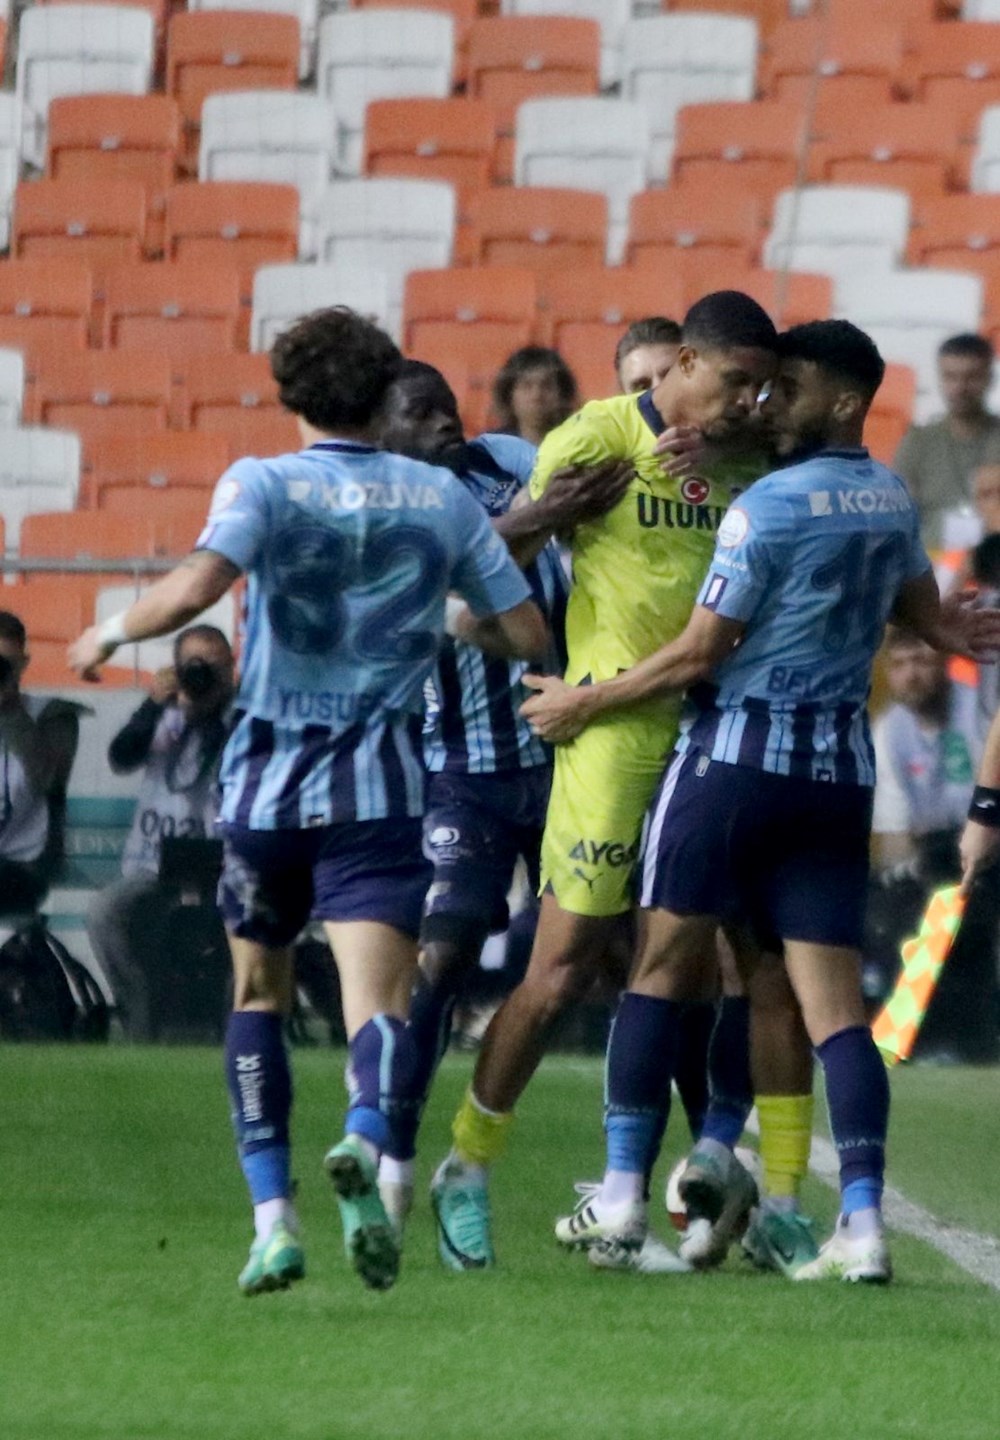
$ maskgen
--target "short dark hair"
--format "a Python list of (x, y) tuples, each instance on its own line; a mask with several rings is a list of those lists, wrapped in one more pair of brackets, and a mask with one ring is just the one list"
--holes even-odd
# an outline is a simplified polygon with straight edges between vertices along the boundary
[(390, 401), (392, 392), (396, 387), (405, 388), (408, 382), (418, 382), (423, 381), (439, 388), (449, 397), (454, 408), (458, 409), (457, 397), (443, 372), (436, 367), (426, 362), (404, 358), (386, 393), (386, 401)]
[(991, 534), (984, 537), (971, 551), (970, 568), (972, 577), (978, 584), (995, 590), (1000, 588), (1000, 534)]
[(871, 401), (884, 377), (885, 363), (872, 338), (846, 319), (812, 321), (792, 327), (780, 336), (779, 355), (783, 358), (794, 358), (812, 362), (825, 371), (858, 387), (867, 402)]
[(185, 642), (189, 639), (194, 638), (214, 642), (224, 647), (232, 655), (232, 649), (229, 639), (222, 630), (215, 626), (208, 624), (202, 623), (189, 626), (182, 630), (175, 636), (173, 650), (175, 665), (179, 663), (181, 651)]
[(270, 353), (270, 363), (283, 406), (320, 430), (334, 434), (341, 428), (355, 429), (368, 427), (403, 358), (395, 344), (383, 330), (344, 305), (315, 311), (298, 319), (277, 337)]
[(682, 326), (682, 342), (709, 349), (724, 350), (736, 347), (756, 348), (771, 351), (777, 351), (777, 332), (767, 312), (751, 297), (740, 291), (724, 290), (711, 293), (698, 300), (686, 313)]
[(27, 635), (25, 627), (22, 621), (16, 614), (6, 611), (0, 611), (0, 639), (14, 642), (22, 649), (26, 648)]
[(615, 350), (614, 363), (616, 372), (624, 359), (637, 348), (647, 345), (678, 345), (682, 338), (682, 330), (680, 324), (673, 320), (662, 316), (653, 316), (641, 319), (631, 323), (619, 340)]
[(991, 343), (984, 337), (968, 331), (948, 338), (938, 348), (938, 357), (955, 356), (978, 359), (990, 365), (994, 359), (994, 353)]
[(570, 408), (577, 404), (578, 388), (575, 376), (561, 355), (555, 350), (547, 347), (533, 345), (519, 348), (508, 357), (494, 379), (492, 394), (493, 407), (498, 421), (503, 428), (511, 428), (515, 422), (511, 409), (511, 399), (515, 386), (525, 373), (537, 369), (549, 369), (555, 377), (560, 398)]

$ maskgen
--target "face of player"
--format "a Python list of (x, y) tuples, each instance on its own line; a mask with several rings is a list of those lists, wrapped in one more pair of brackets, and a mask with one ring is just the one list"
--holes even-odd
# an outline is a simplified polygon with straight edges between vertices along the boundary
[(526, 370), (515, 383), (511, 392), (510, 406), (519, 436), (534, 443), (539, 443), (549, 431), (566, 419), (570, 411), (561, 393), (557, 373), (550, 366), (537, 366)]
[(992, 366), (990, 362), (975, 356), (961, 355), (946, 355), (939, 358), (938, 369), (940, 390), (948, 415), (958, 419), (968, 419), (977, 417), (983, 412), (985, 398), (992, 379)]
[(681, 345), (671, 376), (680, 371), (679, 397), (683, 422), (698, 427), (708, 442), (724, 443), (736, 438), (745, 430), (761, 391), (775, 369), (776, 359), (772, 352), (752, 347), (735, 347), (722, 351), (700, 351), (692, 346)]
[(920, 642), (892, 647), (887, 656), (887, 684), (893, 700), (918, 714), (935, 706), (947, 682), (946, 659), (928, 646)]
[(639, 345), (624, 356), (618, 368), (618, 376), (621, 392), (627, 394), (635, 394), (650, 390), (659, 383), (675, 363), (680, 346), (657, 343)]
[(981, 466), (975, 473), (973, 479), (973, 494), (976, 511), (981, 518), (986, 534), (1000, 534), (1000, 465)]
[(450, 390), (430, 377), (421, 377), (397, 383), (390, 392), (381, 430), (381, 443), (384, 448), (399, 454), (452, 468), (460, 468), (465, 456), (465, 438), (455, 400)]
[(765, 430), (775, 454), (782, 459), (800, 450), (821, 448), (837, 437), (841, 411), (846, 403), (843, 383), (835, 380), (813, 362), (790, 358), (781, 363), (771, 383), (761, 408)]

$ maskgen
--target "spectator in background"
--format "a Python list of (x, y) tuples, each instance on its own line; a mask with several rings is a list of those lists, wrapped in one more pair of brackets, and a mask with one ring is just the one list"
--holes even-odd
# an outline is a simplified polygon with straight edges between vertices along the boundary
[(25, 624), (11, 612), (0, 611), (0, 914), (10, 915), (34, 911), (43, 899), (63, 859), (66, 793), (79, 735), (79, 706), (57, 699), (50, 700), (21, 693), (20, 680), (29, 663)]
[[(229, 731), (229, 713), (234, 690), (234, 656), (224, 633), (211, 625), (197, 624), (180, 632), (174, 644), (174, 666), (156, 673), (150, 694), (110, 743), (109, 760), (113, 772), (121, 774), (143, 769), (135, 814), (122, 859), (122, 877), (96, 896), (87, 920), (93, 950), (111, 984), (124, 1032), (130, 1040), (151, 1040), (158, 1034), (163, 998), (162, 983), (173, 965), (171, 911), (178, 898), (174, 890), (160, 879), (161, 844), (164, 838), (202, 839), (213, 835), (216, 809), (216, 778), (219, 759)], [(208, 905), (223, 958), (227, 953), (224, 931), (212, 899)]]
[(899, 445), (893, 466), (906, 481), (920, 512), (924, 542), (931, 549), (939, 549), (950, 543), (945, 524), (948, 511), (967, 509), (973, 501), (973, 474), (983, 466), (1000, 464), (1000, 418), (987, 410), (985, 404), (993, 373), (993, 350), (986, 338), (973, 334), (959, 334), (943, 342), (938, 353), (939, 384), (946, 414), (929, 424), (911, 426)]
[(665, 317), (657, 316), (642, 319), (631, 324), (619, 340), (615, 353), (615, 368), (620, 390), (628, 394), (641, 393), (656, 386), (674, 364), (681, 342), (681, 328), (678, 323)]
[(497, 374), (493, 387), (493, 407), (499, 431), (516, 435), (536, 446), (548, 432), (564, 421), (578, 406), (578, 387), (573, 373), (556, 350), (538, 346), (527, 346), (513, 353)]

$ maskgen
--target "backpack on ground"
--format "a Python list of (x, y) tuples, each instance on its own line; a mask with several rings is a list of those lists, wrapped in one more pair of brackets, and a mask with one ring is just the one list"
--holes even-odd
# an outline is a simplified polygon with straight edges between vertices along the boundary
[(109, 1008), (93, 976), (48, 929), (43, 919), (38, 917), (9, 937), (0, 948), (0, 1041), (39, 1041), (52, 1040), (107, 1041), (109, 1025)]

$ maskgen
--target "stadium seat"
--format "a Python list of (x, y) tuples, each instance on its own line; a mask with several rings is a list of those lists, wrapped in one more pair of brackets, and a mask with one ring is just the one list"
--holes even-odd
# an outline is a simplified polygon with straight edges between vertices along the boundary
[(651, 121), (651, 150), (648, 173), (660, 181), (668, 174), (674, 143), (677, 112), (682, 106), (700, 102), (752, 100), (755, 92), (758, 40), (757, 26), (753, 19), (723, 15), (677, 13), (633, 20), (624, 30), (622, 64), (622, 97), (644, 103)]
[(194, 169), (198, 150), (197, 140), (203, 101), (210, 92), (267, 89), (293, 90), (297, 82), (299, 57), (299, 24), (291, 15), (223, 12), (175, 13), (168, 26), (166, 90), (178, 99), (184, 126), (186, 162)]
[(701, 176), (714, 181), (724, 191), (734, 183), (757, 194), (767, 204), (780, 190), (796, 183), (799, 157), (807, 142), (807, 116), (800, 105), (769, 101), (745, 103), (727, 102), (682, 107), (678, 114), (672, 170), (674, 180), (686, 181)]
[(316, 251), (316, 228), (319, 203), (332, 175), (336, 146), (336, 121), (332, 107), (314, 94), (265, 91), (208, 95), (203, 108), (198, 176), (201, 181), (256, 181), (295, 185), (299, 192), (300, 208), (299, 251), (304, 258), (313, 258)]
[(835, 289), (836, 313), (853, 321), (871, 334), (886, 360), (912, 365), (917, 377), (916, 420), (922, 420), (941, 403), (937, 394), (936, 351), (941, 342), (953, 333), (979, 330), (983, 303), (983, 282), (978, 276), (944, 270), (926, 269), (839, 277)]
[[(780, 24), (788, 19), (790, 11), (790, 0), (663, 0), (661, 5), (654, 4), (651, 8), (655, 10), (661, 8), (670, 11), (699, 12), (703, 11), (748, 16), (756, 20), (763, 34), (768, 35)], [(796, 5), (807, 4), (809, 0), (795, 0)]]
[(454, 21), (448, 13), (400, 9), (374, 9), (328, 14), (320, 21), (317, 72), (317, 91), (334, 105), (337, 127), (337, 167), (343, 174), (358, 175), (361, 169), (365, 112), (370, 101), (390, 98), (445, 97), (450, 94), (455, 51)]
[[(67, 512), (45, 512), (26, 515), (22, 523), (19, 548), (22, 558), (70, 560), (119, 561), (151, 557), (152, 537), (148, 519), (100, 511), (72, 510)], [(94, 575), (95, 591), (101, 577)], [(123, 568), (117, 565), (114, 574)]]
[(649, 120), (645, 105), (631, 101), (589, 97), (530, 100), (521, 105), (517, 115), (515, 184), (593, 190), (605, 193), (609, 208), (608, 260), (614, 263), (620, 255), (627, 227), (628, 206), (632, 196), (646, 187), (650, 131)]
[(969, 21), (960, 23), (935, 23), (913, 28), (909, 36), (913, 53), (907, 67), (914, 98), (950, 111), (962, 134), (974, 135), (979, 115), (985, 107), (1000, 103), (1000, 26), (990, 21)]
[[(10, 427), (20, 425), (25, 379), (25, 362), (23, 354), (20, 350), (0, 347), (0, 428), (6, 429)], [(0, 553), (3, 547), (0, 543)]]
[(0, 430), (0, 515), (4, 520), (7, 546), (16, 552), (19, 544), (21, 522), (25, 515), (40, 511), (71, 510), (77, 503), (81, 469), (81, 444), (78, 435), (49, 428), (25, 426)]
[(226, 440), (230, 462), (247, 454), (269, 455), (294, 451), (301, 447), (295, 419), (281, 407), (267, 355), (261, 354), (225, 356), (225, 364), (219, 364), (219, 357), (193, 357), (186, 364), (178, 393), (181, 424), (197, 432), (219, 434)]
[(90, 95), (61, 97), (52, 101), (48, 115), (48, 145), (46, 174), (52, 179), (102, 185), (108, 181), (125, 180), (140, 183), (145, 190), (147, 210), (146, 245), (148, 254), (156, 251), (162, 238), (163, 212), (166, 192), (173, 180), (180, 141), (180, 112), (175, 100), (163, 95)]
[(977, 139), (971, 170), (971, 189), (981, 193), (1000, 193), (1000, 104), (991, 104), (984, 109), (979, 117)]
[(254, 351), (269, 351), (277, 334), (300, 316), (324, 306), (348, 305), (386, 328), (390, 323), (390, 283), (386, 272), (366, 266), (305, 264), (263, 265), (254, 276), (250, 347)]
[(89, 267), (76, 260), (44, 260), (8, 261), (0, 264), (0, 344), (19, 348), (25, 354), (27, 383), (32, 383), (40, 362), (50, 356), (58, 356), (67, 351), (82, 350), (87, 346), (94, 295), (93, 277)]
[(513, 16), (553, 16), (557, 14), (596, 21), (601, 27), (600, 65), (599, 77), (601, 88), (606, 89), (617, 83), (621, 77), (622, 32), (632, 13), (631, 0), (501, 0), (501, 14)]
[(506, 182), (512, 174), (512, 144), (517, 109), (522, 102), (540, 96), (594, 96), (598, 95), (601, 45), (601, 29), (595, 21), (551, 14), (544, 16), (500, 16), (481, 19), (471, 27), (468, 51), (468, 95), (492, 104), (496, 113), (498, 126), (497, 177)]
[(991, 329), (1000, 323), (1000, 194), (954, 195), (918, 203), (909, 237), (908, 258), (911, 264), (968, 270), (980, 275), (984, 280), (986, 314)]
[(158, 504), (167, 497), (176, 504), (202, 504), (228, 463), (228, 448), (224, 437), (207, 433), (167, 431), (148, 434), (114, 434), (95, 441), (91, 447), (89, 472), (86, 478), (86, 498), (93, 507), (103, 510), (129, 508), (133, 498), (140, 503), (154, 501)]
[(315, 60), (319, 9), (319, 0), (188, 0), (187, 9), (191, 11), (264, 12), (288, 15), (297, 20), (300, 35), (299, 78), (305, 80), (312, 72)]
[(865, 424), (865, 443), (878, 460), (890, 465), (898, 445), (911, 422), (916, 398), (916, 376), (912, 368), (902, 364), (891, 363), (886, 366), (885, 377), (872, 403)]
[(20, 170), (22, 105), (17, 96), (3, 92), (0, 96), (0, 249), (7, 250), (10, 239), (10, 216)]
[[(466, 62), (469, 31), (472, 23), (485, 12), (478, 0), (353, 0), (353, 9), (416, 9), (438, 11), (451, 17), (454, 23), (454, 55), (453, 82), (456, 89), (464, 90), (466, 78)], [(329, 3), (325, 0), (324, 11), (348, 8), (343, 4)]]
[(127, 432), (167, 428), (171, 391), (171, 365), (166, 356), (123, 351), (94, 351), (48, 358), (35, 384), (31, 404), (31, 418), (41, 424), (58, 426), (79, 432), (86, 448), (89, 441), (123, 428)]
[(15, 195), (11, 253), (20, 259), (77, 259), (100, 268), (125, 261), (138, 261), (142, 256), (146, 219), (146, 193), (138, 181), (111, 180), (98, 183), (87, 180), (45, 180), (21, 181)]
[(941, 106), (916, 103), (894, 103), (863, 110), (845, 108), (834, 123), (817, 127), (824, 133), (810, 145), (809, 160), (811, 178), (822, 183), (889, 186), (915, 194), (938, 194), (960, 178), (955, 165), (959, 143), (958, 124), (951, 112)]
[[(682, 287), (684, 304), (674, 317), (679, 319), (690, 305), (707, 293), (722, 288), (741, 289), (759, 302), (772, 316), (780, 328), (830, 316), (832, 312), (833, 282), (829, 276), (744, 266), (738, 260), (722, 261), (717, 253), (696, 248), (674, 252), (664, 268), (668, 281)], [(647, 261), (643, 268), (654, 270), (654, 266)]]
[(469, 215), (473, 239), (472, 261), (477, 264), (496, 264), (546, 270), (567, 265), (601, 266), (604, 262), (607, 244), (608, 210), (606, 197), (591, 191), (527, 186), (490, 188), (477, 193), (470, 202)]
[(38, 5), (25, 10), (20, 21), (15, 91), (25, 107), (21, 152), (27, 161), (40, 169), (44, 164), (46, 145), (46, 116), (50, 100), (65, 95), (120, 93), (143, 94), (151, 87), (155, 49), (155, 25), (150, 13), (126, 5)]
[(769, 98), (805, 104), (809, 96), (822, 92), (827, 103), (835, 102), (842, 109), (875, 107), (891, 100), (895, 82), (901, 77), (904, 56), (903, 29), (880, 9), (877, 19), (870, 16), (864, 23), (824, 15), (790, 20), (776, 27), (769, 38), (763, 68), (762, 89)]
[(681, 316), (686, 308), (680, 284), (667, 264), (659, 271), (596, 267), (555, 271), (539, 277), (539, 317), (537, 332), (542, 343), (557, 349), (572, 369), (584, 374), (596, 364), (606, 371), (622, 331), (634, 321), (652, 315)]
[(453, 185), (426, 180), (373, 177), (334, 181), (323, 196), (318, 217), (318, 259), (327, 265), (373, 267), (385, 273), (389, 287), (390, 325), (394, 333), (399, 333), (404, 281), (408, 270), (450, 266), (452, 262), (456, 219), (456, 199)]
[(764, 244), (763, 256), (766, 266), (840, 275), (891, 268), (901, 261), (907, 242), (911, 204), (906, 192), (872, 187), (840, 185), (819, 185), (781, 192), (776, 201), (771, 231)]
[(92, 622), (94, 611), (93, 589), (87, 576), (41, 574), (32, 576), (30, 585), (4, 586), (3, 608), (19, 616), (29, 630), (30, 660), (25, 683), (29, 688), (55, 686), (61, 689), (84, 683), (68, 670), (66, 663), (66, 648)]
[(295, 260), (298, 250), (299, 220), (299, 193), (294, 186), (260, 182), (194, 181), (171, 187), (166, 200), (164, 249), (166, 259), (186, 263), (229, 268), (239, 273), (242, 298), (249, 304), (253, 270), (261, 264)]
[(456, 359), (473, 370), (500, 355), (500, 359), (531, 341), (538, 295), (536, 277), (531, 271), (518, 268), (487, 267), (482, 269), (418, 270), (408, 276), (405, 287), (402, 342), (405, 353), (422, 359), (449, 350)]
[(174, 359), (197, 352), (219, 352), (236, 347), (240, 313), (240, 281), (236, 268), (204, 264), (199, 256), (188, 260), (122, 267), (107, 274), (103, 326), (103, 344), (111, 350), (130, 349)]
[(632, 198), (624, 259), (626, 264), (658, 263), (675, 256), (678, 251), (707, 250), (721, 262), (752, 263), (756, 260), (761, 238), (762, 208), (757, 196), (750, 191), (731, 187), (721, 190), (714, 180), (695, 179), (666, 188), (643, 191)]

